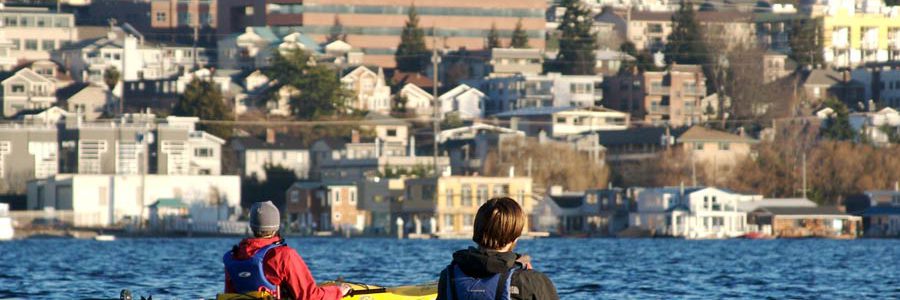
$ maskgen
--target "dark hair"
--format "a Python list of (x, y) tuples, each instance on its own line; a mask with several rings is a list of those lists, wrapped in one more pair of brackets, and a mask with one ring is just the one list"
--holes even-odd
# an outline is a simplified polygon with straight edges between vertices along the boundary
[(475, 217), (474, 224), (473, 241), (483, 248), (496, 250), (514, 242), (521, 234), (524, 228), (526, 221), (525, 215), (522, 209), (516, 201), (507, 197), (499, 197), (490, 199), (480, 207)]
[(270, 229), (266, 230), (254, 229), (256, 230), (252, 230), (255, 238), (263, 238), (272, 236), (276, 235), (278, 230), (276, 229)]

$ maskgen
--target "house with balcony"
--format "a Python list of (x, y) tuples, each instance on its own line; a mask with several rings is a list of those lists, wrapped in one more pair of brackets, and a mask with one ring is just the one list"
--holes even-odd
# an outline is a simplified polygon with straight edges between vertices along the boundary
[(529, 107), (501, 113), (494, 115), (498, 119), (509, 123), (511, 128), (523, 131), (529, 136), (537, 136), (542, 132), (552, 137), (561, 137), (602, 130), (624, 130), (629, 127), (630, 121), (627, 113), (601, 107)]
[(746, 234), (750, 229), (747, 224), (747, 213), (738, 209), (740, 202), (749, 201), (755, 196), (738, 194), (733, 192), (712, 187), (667, 187), (643, 189), (636, 197), (636, 211), (630, 213), (629, 220), (630, 226), (649, 231), (656, 235), (679, 237), (690, 239), (716, 239), (737, 237)]
[(643, 112), (642, 118), (646, 122), (661, 125), (665, 124), (676, 127), (694, 124), (700, 122), (704, 117), (704, 111), (702, 105), (702, 100), (706, 95), (705, 76), (700, 65), (686, 65), (672, 64), (667, 71), (651, 72), (644, 72), (643, 77), (644, 99), (640, 106)]
[(386, 83), (383, 69), (379, 67), (377, 73), (364, 66), (359, 66), (354, 69), (345, 75), (341, 77), (340, 81), (346, 90), (350, 91), (351, 98), (348, 105), (355, 110), (388, 113), (391, 111), (391, 95), (390, 88)]
[(225, 36), (217, 42), (217, 50), (218, 68), (225, 69), (254, 70), (268, 67), (272, 57), (276, 51), (284, 51), (288, 49), (300, 49), (312, 54), (321, 54), (321, 46), (307, 35), (297, 32), (291, 32), (280, 36), (270, 27), (246, 27), (243, 32), (235, 33)]
[(57, 87), (57, 82), (54, 80), (41, 75), (30, 68), (24, 67), (8, 75), (4, 78), (0, 77), (0, 101), (3, 117), (10, 118), (24, 111), (30, 111), (46, 109), (56, 104), (57, 99), (56, 95)]
[(603, 102), (603, 77), (587, 75), (563, 75), (559, 73), (550, 73), (543, 75), (524, 74), (491, 76), (485, 79), (486, 94), (489, 100), (486, 104), (484, 110), (487, 115), (523, 108), (562, 107), (588, 107), (601, 106)]
[(820, 39), (824, 41), (823, 49), (823, 56), (825, 63), (837, 68), (845, 68), (890, 62), (900, 61), (900, 27), (896, 27), (896, 21), (900, 16), (900, 6), (886, 6), (883, 1), (873, 0), (867, 0), (858, 2), (850, 0), (839, 0), (816, 5), (822, 18), (821, 25), (824, 30), (819, 31)]

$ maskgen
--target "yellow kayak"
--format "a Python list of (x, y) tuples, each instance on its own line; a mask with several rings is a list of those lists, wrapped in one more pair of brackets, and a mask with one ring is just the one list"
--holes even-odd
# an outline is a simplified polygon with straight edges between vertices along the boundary
[[(435, 300), (437, 296), (437, 282), (426, 283), (417, 285), (400, 286), (392, 287), (384, 287), (359, 283), (343, 282), (351, 286), (352, 292), (342, 299), (357, 300)], [(219, 294), (216, 300), (234, 300), (257, 299), (275, 299), (266, 293), (261, 293), (256, 292), (245, 294)], [(338, 282), (326, 282), (322, 286), (334, 285)]]
[[(344, 282), (352, 287), (352, 292), (342, 299), (359, 300), (434, 300), (437, 296), (437, 282), (426, 283), (422, 284), (414, 285), (390, 287), (383, 287), (358, 283)], [(322, 285), (329, 285), (336, 284), (335, 282), (329, 282)]]

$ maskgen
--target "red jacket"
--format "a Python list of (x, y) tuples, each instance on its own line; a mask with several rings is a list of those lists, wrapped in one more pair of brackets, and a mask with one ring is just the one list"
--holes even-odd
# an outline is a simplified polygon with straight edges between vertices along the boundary
[[(264, 273), (269, 282), (280, 287), (281, 297), (288, 297), (292, 299), (315, 300), (334, 300), (342, 298), (341, 289), (337, 286), (318, 287), (305, 263), (295, 250), (287, 246), (273, 248), (267, 253), (264, 259)], [(249, 238), (242, 240), (235, 250), (234, 257), (238, 259), (249, 259), (261, 248), (281, 240), (279, 236), (268, 238)], [(226, 271), (225, 282), (225, 293), (231, 293), (236, 292)]]

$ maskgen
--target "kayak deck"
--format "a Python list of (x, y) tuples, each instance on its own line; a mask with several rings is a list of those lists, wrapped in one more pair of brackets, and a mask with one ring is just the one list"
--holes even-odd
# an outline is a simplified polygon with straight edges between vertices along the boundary
[[(343, 283), (350, 285), (352, 289), (352, 293), (342, 299), (359, 300), (434, 300), (437, 296), (437, 282), (423, 283), (424, 284), (389, 287), (383, 287), (379, 286), (348, 282)], [(337, 284), (337, 282), (325, 282), (323, 286), (333, 285)]]

